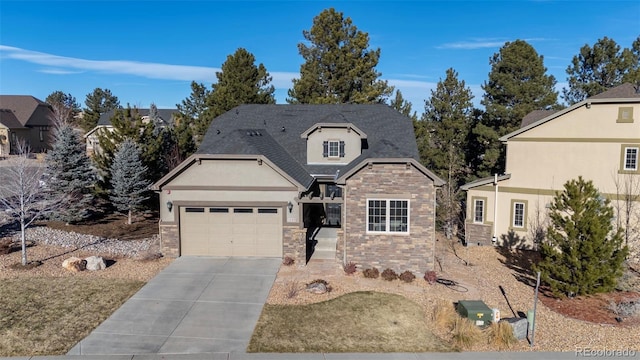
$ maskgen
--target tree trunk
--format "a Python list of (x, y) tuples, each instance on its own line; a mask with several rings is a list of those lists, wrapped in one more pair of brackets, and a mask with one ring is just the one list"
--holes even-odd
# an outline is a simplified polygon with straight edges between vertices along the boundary
[(128, 214), (128, 220), (127, 224), (131, 225), (132, 223), (132, 211), (133, 210), (129, 209)]
[(27, 256), (26, 247), (25, 228), (25, 224), (24, 217), (22, 217), (21, 220), (21, 241), (22, 261), (22, 265), (25, 266), (27, 265)]

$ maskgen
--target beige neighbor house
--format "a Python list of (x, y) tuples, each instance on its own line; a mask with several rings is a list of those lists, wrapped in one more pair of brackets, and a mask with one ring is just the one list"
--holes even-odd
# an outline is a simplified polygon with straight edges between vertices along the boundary
[[(506, 145), (506, 174), (478, 180), (461, 187), (467, 191), (465, 237), (468, 244), (491, 244), (494, 235), (498, 243), (508, 241), (511, 245), (532, 247), (535, 228), (546, 225), (547, 209), (556, 193), (564, 190), (563, 186), (567, 181), (581, 176), (586, 180), (592, 180), (602, 195), (610, 199), (612, 207), (622, 209), (625, 190), (630, 185), (640, 184), (640, 92), (632, 84), (624, 84), (559, 111), (536, 111), (527, 115), (522, 121), (521, 128), (499, 139)], [(635, 196), (640, 194), (640, 186), (635, 185)], [(635, 211), (640, 212), (640, 202)]]
[[(99, 138), (100, 132), (107, 131), (111, 132), (115, 130), (110, 120), (116, 115), (116, 110), (111, 110), (101, 115), (96, 126), (84, 135), (86, 146), (86, 154), (91, 157), (100, 152)], [(174, 123), (174, 115), (179, 111), (176, 109), (158, 109), (159, 121), (159, 126), (163, 127), (168, 126)], [(143, 122), (149, 122), (149, 109), (144, 109), (132, 108), (131, 110), (136, 112), (142, 118)]]
[(22, 140), (30, 146), (32, 152), (38, 153), (45, 152), (51, 148), (52, 142), (51, 129), (54, 125), (55, 121), (55, 116), (52, 107), (46, 103), (32, 96), (24, 95), (0, 95), (0, 157), (4, 157), (15, 152), (16, 144)]
[(153, 186), (160, 194), (160, 226), (162, 252), (170, 256), (193, 255), (215, 256), (292, 257), (299, 266), (311, 258), (322, 258), (369, 267), (419, 273), (432, 269), (435, 236), (434, 209), (436, 188), (444, 182), (420, 164), (412, 121), (386, 105), (242, 105), (214, 119), (198, 151)]

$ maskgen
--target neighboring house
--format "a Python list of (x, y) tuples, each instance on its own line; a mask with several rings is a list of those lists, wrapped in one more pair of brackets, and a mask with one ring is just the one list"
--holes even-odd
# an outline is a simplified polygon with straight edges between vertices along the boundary
[[(506, 144), (506, 169), (505, 174), (475, 181), (461, 187), (467, 191), (465, 237), (468, 244), (491, 244), (494, 235), (498, 243), (532, 248), (535, 231), (546, 227), (548, 207), (557, 193), (563, 191), (565, 182), (582, 176), (586, 180), (591, 180), (603, 196), (611, 199), (614, 209), (623, 206), (625, 184), (640, 184), (639, 154), (640, 150), (640, 92), (632, 84), (624, 84), (559, 111), (536, 111), (523, 118), (521, 128), (499, 139)], [(640, 196), (640, 185), (633, 191)], [(640, 212), (639, 203), (636, 212)]]
[(223, 256), (292, 257), (300, 266), (311, 256), (350, 262), (366, 267), (423, 272), (433, 268), (435, 225), (434, 211), (436, 188), (445, 183), (420, 164), (412, 121), (386, 105), (242, 105), (214, 119), (198, 151), (151, 187), (160, 193), (160, 230), (162, 252), (170, 256), (192, 255)]
[[(113, 132), (114, 128), (111, 122), (111, 118), (116, 114), (116, 110), (111, 110), (101, 115), (96, 126), (84, 135), (86, 143), (86, 151), (88, 156), (93, 156), (100, 152), (99, 137), (100, 133), (104, 131)], [(159, 121), (159, 126), (164, 127), (172, 125), (174, 122), (174, 114), (178, 113), (178, 109), (158, 109)], [(149, 109), (144, 109), (132, 108), (132, 111), (136, 111), (143, 121), (145, 123), (149, 121)]]
[(55, 116), (52, 107), (46, 103), (32, 96), (24, 95), (0, 95), (0, 157), (4, 157), (11, 153), (15, 153), (16, 145), (18, 141), (23, 140), (30, 146), (32, 153), (44, 152), (51, 149), (52, 141), (51, 129), (55, 122)]

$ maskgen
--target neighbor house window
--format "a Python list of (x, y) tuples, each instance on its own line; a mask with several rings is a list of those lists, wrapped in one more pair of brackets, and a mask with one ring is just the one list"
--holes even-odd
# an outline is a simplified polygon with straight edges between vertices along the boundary
[(332, 140), (328, 141), (323, 141), (323, 157), (334, 158), (341, 158), (345, 156), (345, 142), (337, 140)]
[(474, 199), (473, 202), (473, 222), (476, 223), (484, 223), (485, 210), (485, 200), (483, 199)]
[(633, 107), (619, 107), (618, 111), (618, 115), (617, 122), (620, 123), (633, 123)]
[(409, 200), (381, 199), (378, 200), (367, 200), (367, 231), (372, 232), (397, 233), (409, 233)]
[(624, 164), (624, 170), (630, 171), (634, 171), (638, 170), (638, 147), (625, 147)]
[(511, 228), (522, 230), (526, 229), (526, 218), (527, 200), (511, 200)]

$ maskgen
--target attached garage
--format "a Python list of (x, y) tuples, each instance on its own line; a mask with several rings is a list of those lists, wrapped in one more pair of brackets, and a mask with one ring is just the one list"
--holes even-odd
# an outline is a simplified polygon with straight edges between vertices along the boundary
[(283, 214), (281, 208), (273, 207), (232, 207), (228, 206), (202, 207), (186, 207), (180, 207), (180, 254), (195, 256), (229, 256), (252, 257), (282, 257), (283, 235)]

